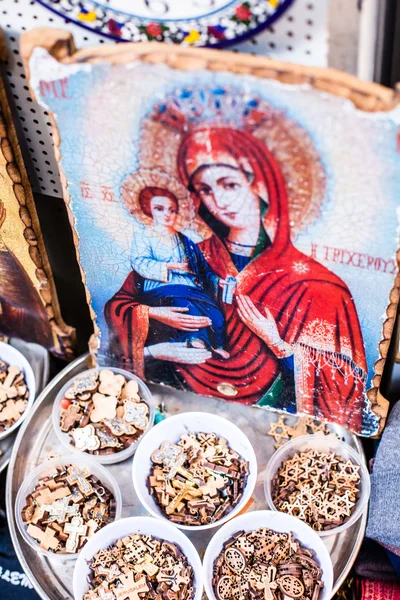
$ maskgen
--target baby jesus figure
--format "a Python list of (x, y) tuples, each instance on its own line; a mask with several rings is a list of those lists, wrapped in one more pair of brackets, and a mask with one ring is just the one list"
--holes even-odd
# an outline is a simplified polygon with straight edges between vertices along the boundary
[(183, 331), (159, 322), (150, 322), (147, 344), (166, 342), (186, 342), (189, 347), (206, 348), (226, 359), (230, 357), (226, 347), (227, 342), (224, 316), (218, 304), (218, 291), (220, 279), (211, 269), (197, 245), (177, 230), (177, 221), (179, 210), (177, 198), (170, 190), (147, 186), (139, 193), (139, 204), (144, 214), (152, 219), (152, 224), (135, 234), (132, 245), (131, 264), (133, 270), (142, 278), (139, 284), (141, 304), (153, 307), (172, 307), (186, 310), (189, 315), (207, 317), (210, 325), (195, 331)]

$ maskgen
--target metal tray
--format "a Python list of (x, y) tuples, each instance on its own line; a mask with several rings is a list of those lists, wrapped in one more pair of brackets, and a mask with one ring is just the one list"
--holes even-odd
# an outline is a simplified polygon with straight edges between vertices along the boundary
[[(36, 391), (37, 396), (44, 388), (49, 378), (49, 355), (47, 350), (38, 344), (25, 342), (14, 337), (9, 343), (23, 354), (30, 364), (35, 375)], [(0, 440), (0, 473), (6, 468), (10, 460), (14, 443), (17, 436), (18, 429), (8, 436)]]
[[(46, 600), (72, 600), (72, 577), (74, 565), (73, 561), (63, 561), (45, 558), (37, 553), (23, 541), (17, 529), (14, 516), (14, 506), (17, 492), (25, 477), (35, 466), (49, 457), (62, 454), (63, 450), (52, 429), (51, 418), (52, 404), (58, 391), (68, 380), (87, 368), (87, 357), (81, 357), (61, 372), (45, 389), (36, 402), (33, 410), (19, 431), (8, 471), (6, 496), (9, 525), (13, 543), (22, 566), (40, 597)], [(269, 431), (269, 423), (278, 419), (274, 412), (259, 410), (246, 406), (208, 398), (203, 398), (157, 386), (150, 386), (156, 404), (164, 403), (168, 414), (173, 414), (180, 411), (192, 411), (199, 410), (217, 414), (231, 420), (243, 430), (253, 444), (257, 455), (259, 472), (251, 509), (266, 509), (266, 503), (263, 487), (263, 481), (266, 464), (274, 451), (274, 440), (265, 434)], [(338, 535), (323, 539), (331, 554), (334, 568), (334, 594), (338, 589), (346, 577), (355, 559), (363, 539), (366, 523), (366, 513), (352, 526)], [(123, 499), (122, 517), (145, 514), (133, 489), (131, 474), (131, 459), (108, 467), (119, 483)], [(188, 535), (202, 555), (215, 529)], [(331, 430), (336, 432), (361, 453), (363, 452), (361, 444), (357, 438), (339, 426), (331, 426)]]

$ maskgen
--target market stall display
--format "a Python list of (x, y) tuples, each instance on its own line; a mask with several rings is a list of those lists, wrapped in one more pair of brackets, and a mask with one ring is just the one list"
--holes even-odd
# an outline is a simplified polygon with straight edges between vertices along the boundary
[[(17, 493), (26, 475), (49, 455), (64, 454), (64, 447), (55, 435), (50, 418), (54, 399), (67, 381), (83, 372), (89, 366), (83, 356), (52, 380), (46, 391), (22, 428), (10, 466), (10, 474), (7, 487), (7, 508), (11, 516), (10, 521), (11, 534), (20, 562), (40, 595), (46, 600), (73, 600), (72, 585), (73, 565), (64, 563), (61, 571), (58, 559), (45, 559), (24, 542), (18, 533), (13, 515), (13, 510)], [(275, 450), (274, 441), (267, 434), (272, 423), (277, 421), (277, 415), (269, 411), (251, 410), (246, 406), (228, 404), (220, 400), (190, 396), (182, 392), (173, 392), (157, 386), (150, 386), (155, 404), (168, 406), (168, 414), (204, 411), (234, 421), (254, 447), (260, 474), (248, 505), (249, 514), (267, 507), (263, 486), (262, 475)], [(348, 573), (357, 554), (365, 532), (366, 514), (365, 508), (362, 517), (344, 532), (323, 538), (323, 543), (331, 555), (334, 571), (333, 592), (338, 589)], [(119, 485), (123, 500), (122, 517), (148, 514), (142, 505), (132, 485), (131, 470), (130, 460), (107, 467)], [(184, 532), (200, 553), (204, 551), (214, 534), (214, 528), (199, 532)], [(358, 439), (343, 428), (329, 424), (329, 429), (344, 439), (363, 457), (362, 447)], [(168, 522), (159, 519), (151, 519), (155, 528), (154, 535), (162, 537), (160, 528), (166, 525), (177, 528)], [(269, 528), (274, 529), (281, 513), (274, 513), (274, 524)], [(288, 416), (288, 423), (293, 426), (298, 419)], [(37, 441), (33, 448), (29, 441), (33, 435)], [(123, 529), (114, 539), (120, 538), (127, 529)], [(89, 542), (79, 556), (89, 547)], [(164, 422), (175, 418), (171, 415)], [(291, 525), (290, 530), (297, 532)], [(121, 521), (115, 521), (115, 527)]]

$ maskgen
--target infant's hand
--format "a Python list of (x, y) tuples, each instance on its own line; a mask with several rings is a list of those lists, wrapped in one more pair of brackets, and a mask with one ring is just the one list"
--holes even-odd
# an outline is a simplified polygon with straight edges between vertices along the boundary
[(189, 266), (187, 262), (182, 262), (184, 263), (168, 263), (168, 268), (169, 270), (182, 271), (190, 273), (190, 271)]

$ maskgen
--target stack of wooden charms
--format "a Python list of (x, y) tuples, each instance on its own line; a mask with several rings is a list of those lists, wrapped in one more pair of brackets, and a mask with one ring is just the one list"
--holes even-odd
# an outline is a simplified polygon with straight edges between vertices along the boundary
[(271, 422), (268, 434), (277, 442), (273, 445), (278, 449), (283, 446), (286, 442), (292, 439), (309, 434), (322, 433), (326, 435), (331, 434), (326, 423), (318, 421), (311, 417), (303, 416), (298, 417), (295, 423), (291, 426), (286, 424), (286, 420), (285, 415), (281, 414), (276, 422)]
[(148, 481), (149, 488), (161, 509), (172, 522), (188, 525), (203, 525), (216, 522), (232, 509), (241, 499), (249, 473), (249, 465), (239, 454), (231, 449), (226, 440), (213, 433), (183, 434), (176, 445), (166, 440), (151, 456), (153, 464)]
[(149, 535), (132, 534), (120, 539), (111, 546), (95, 554), (89, 564), (91, 572), (89, 579), (90, 591), (84, 595), (84, 600), (126, 599), (139, 600), (139, 594), (147, 598), (171, 600), (191, 600), (194, 596), (194, 572), (187, 559), (178, 546), (170, 542), (164, 541)]
[(115, 499), (113, 493), (96, 477), (90, 474), (86, 468), (80, 468), (75, 465), (67, 465), (63, 467), (58, 467), (39, 480), (34, 489), (26, 498), (26, 505), (22, 511), (22, 520), (28, 525), (27, 532), (32, 538), (38, 542), (42, 550), (63, 554), (73, 554), (79, 551), (93, 534), (98, 530), (114, 520), (115, 514)]
[(332, 453), (324, 453), (311, 449), (297, 454), (290, 459), (284, 461), (272, 481), (272, 499), (276, 508), (281, 511), (296, 516), (310, 525), (314, 530), (321, 531), (332, 529), (341, 525), (350, 517), (355, 508), (359, 496), (360, 474), (360, 467), (352, 462)]
[(73, 384), (65, 393), (60, 404), (60, 425), (61, 431), (69, 434), (76, 449), (93, 454), (113, 454), (121, 451), (130, 446), (141, 436), (147, 428), (149, 423), (149, 407), (140, 396), (138, 383), (134, 380), (128, 380), (121, 374), (116, 374), (109, 370), (104, 369), (99, 372), (91, 371), (75, 379)]
[(23, 373), (19, 367), (15, 366), (11, 366), (0, 359), (0, 433), (10, 428), (19, 420), (26, 409), (28, 403), (29, 391)]
[(212, 583), (216, 598), (220, 600), (248, 600), (252, 599), (279, 600), (296, 598), (304, 600), (318, 600), (323, 584), (321, 580), (322, 572), (312, 553), (295, 540), (292, 533), (278, 533), (266, 528), (262, 528), (246, 533), (241, 530), (225, 543), (222, 551), (214, 562), (214, 574)]

